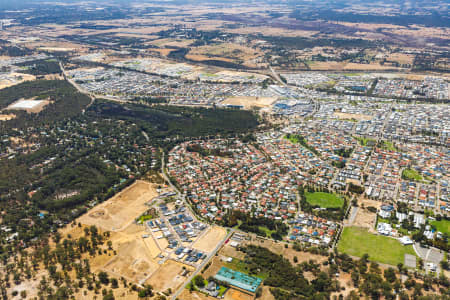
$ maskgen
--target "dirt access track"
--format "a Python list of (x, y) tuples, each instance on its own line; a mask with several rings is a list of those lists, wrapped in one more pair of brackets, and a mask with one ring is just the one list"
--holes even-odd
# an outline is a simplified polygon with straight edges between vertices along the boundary
[(141, 214), (145, 212), (148, 207), (144, 204), (159, 195), (158, 194), (153, 184), (143, 181), (138, 180), (136, 182), (105, 202), (100, 204), (78, 219), (77, 222), (87, 225), (94, 225), (104, 230), (111, 231), (119, 231), (125, 228), (129, 225)]

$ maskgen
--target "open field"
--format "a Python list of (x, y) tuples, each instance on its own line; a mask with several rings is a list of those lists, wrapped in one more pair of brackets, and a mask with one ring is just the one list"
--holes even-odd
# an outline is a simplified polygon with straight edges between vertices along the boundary
[(399, 68), (390, 66), (384, 66), (377, 63), (366, 64), (352, 63), (343, 62), (329, 61), (314, 61), (309, 64), (310, 70), (328, 70), (343, 71), (347, 70), (364, 71), (374, 71), (391, 70), (395, 70)]
[(196, 47), (191, 49), (186, 57), (190, 59), (199, 61), (208, 60), (221, 60), (231, 62), (239, 63), (243, 62), (243, 64), (249, 66), (253, 67), (255, 65), (250, 61), (262, 55), (259, 51), (248, 47), (237, 44), (231, 43), (219, 43), (214, 45), (207, 45)]
[(194, 42), (192, 41), (194, 40), (181, 39), (165, 38), (167, 39), (160, 39), (148, 43), (161, 48), (164, 47), (172, 48), (170, 47), (181, 48), (187, 47)]
[(398, 62), (400, 64), (412, 64), (414, 60), (414, 55), (410, 54), (398, 53), (393, 53), (388, 56), (387, 60), (390, 61)]
[(375, 261), (395, 266), (399, 263), (404, 263), (404, 254), (408, 254), (415, 255), (415, 252), (411, 246), (404, 246), (397, 240), (389, 237), (371, 234), (366, 229), (358, 227), (345, 227), (338, 245), (338, 250), (353, 256), (362, 257), (366, 252), (369, 256), (369, 259)]
[(292, 30), (283, 28), (266, 26), (251, 26), (253, 27), (230, 28), (224, 28), (223, 31), (226, 32), (240, 34), (262, 34), (266, 36), (275, 36), (296, 37), (310, 37), (318, 33), (319, 31), (296, 30)]
[(436, 227), (437, 231), (439, 231), (443, 233), (450, 234), (450, 220), (444, 220), (444, 219), (440, 221), (432, 221), (431, 224), (432, 225)]
[(12, 73), (5, 76), (2, 76), (2, 79), (0, 79), (0, 90), (5, 88), (19, 84), (26, 81), (32, 81), (36, 79), (34, 75), (22, 73)]
[(183, 271), (183, 267), (191, 271), (193, 271), (192, 267), (179, 263), (172, 260), (168, 260), (145, 282), (151, 286), (158, 291), (164, 291), (170, 288), (174, 292), (187, 278), (182, 276), (179, 274)]
[(224, 239), (227, 233), (226, 229), (223, 228), (218, 226), (211, 226), (207, 233), (202, 236), (197, 240), (195, 242), (192, 247), (194, 248), (208, 253), (214, 250), (219, 243), (221, 241)]
[(312, 192), (307, 192), (306, 194), (305, 192), (306, 200), (310, 205), (314, 206), (318, 206), (322, 208), (338, 208), (343, 206), (344, 202), (344, 200), (338, 196), (337, 195), (323, 192), (318, 192), (310, 193)]
[(229, 105), (235, 105), (242, 106), (247, 109), (251, 108), (252, 107), (261, 107), (261, 108), (270, 106), (271, 105), (277, 100), (277, 97), (252, 97), (243, 96), (239, 97), (232, 97), (225, 99), (222, 103), (222, 104)]
[(97, 206), (86, 214), (79, 218), (79, 222), (89, 225), (95, 225), (103, 229), (110, 231), (116, 231), (124, 228), (131, 223), (143, 212), (148, 208), (145, 204), (157, 195), (156, 189), (153, 184), (143, 181), (136, 181), (134, 184), (119, 193), (112, 198)]

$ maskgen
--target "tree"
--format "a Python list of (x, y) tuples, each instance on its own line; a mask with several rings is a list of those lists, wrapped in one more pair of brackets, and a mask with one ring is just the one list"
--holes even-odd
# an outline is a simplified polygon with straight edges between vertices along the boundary
[(355, 287), (358, 287), (359, 285), (360, 277), (359, 272), (355, 270), (351, 274), (351, 278)]
[(101, 283), (105, 285), (109, 284), (109, 280), (108, 275), (107, 273), (102, 271), (98, 275), (98, 277)]
[(393, 268), (390, 267), (384, 271), (384, 276), (387, 281), (391, 283), (392, 283), (396, 280), (396, 276), (395, 271)]
[(103, 300), (114, 300), (115, 298), (111, 289), (107, 294), (103, 296)]
[(142, 298), (154, 296), (153, 295), (152, 287), (150, 285), (146, 285), (145, 287), (138, 292), (138, 297)]
[(397, 266), (399, 272), (402, 273), (403, 269), (403, 263), (398, 263)]
[(445, 259), (441, 261), (440, 264), (442, 268), (442, 269), (447, 270), (449, 270), (449, 262)]
[(115, 289), (116, 288), (118, 288), (118, 280), (115, 278), (111, 278), (111, 287)]
[(197, 287), (202, 288), (205, 286), (204, 279), (201, 275), (198, 275), (194, 277), (194, 282)]

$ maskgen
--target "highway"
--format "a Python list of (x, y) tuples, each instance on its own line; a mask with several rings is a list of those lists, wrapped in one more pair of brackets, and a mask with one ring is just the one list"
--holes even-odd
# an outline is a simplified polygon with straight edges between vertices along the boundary
[(281, 80), (281, 78), (279, 76), (269, 64), (269, 68), (271, 72), (274, 77), (281, 85), (286, 86), (287, 84)]

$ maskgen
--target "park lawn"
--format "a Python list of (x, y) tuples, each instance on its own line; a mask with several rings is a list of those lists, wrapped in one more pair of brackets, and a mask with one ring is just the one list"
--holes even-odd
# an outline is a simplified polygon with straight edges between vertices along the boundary
[(322, 192), (305, 192), (306, 200), (310, 205), (315, 206), (319, 206), (322, 208), (339, 208), (343, 206), (344, 204), (344, 200), (340, 197), (334, 194)]
[(410, 254), (416, 256), (415, 252), (412, 246), (404, 246), (397, 240), (393, 238), (369, 233), (367, 229), (359, 227), (345, 227), (342, 233), (341, 238), (338, 244), (338, 250), (353, 256), (362, 257), (366, 252), (369, 256), (369, 260), (375, 261), (396, 266), (400, 263), (404, 263), (404, 254)]
[(439, 221), (432, 221), (431, 224), (432, 225), (436, 227), (437, 231), (441, 231), (439, 232), (450, 234), (450, 220), (443, 220)]
[(415, 170), (413, 169), (404, 169), (402, 173), (402, 178), (406, 180), (420, 181), (424, 181), (423, 180), (422, 176)]

